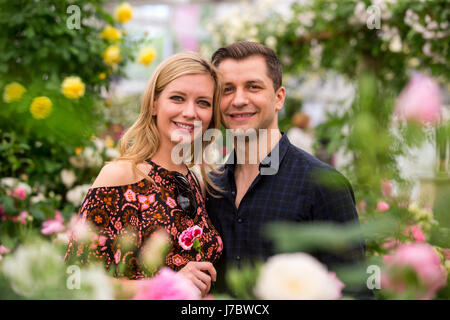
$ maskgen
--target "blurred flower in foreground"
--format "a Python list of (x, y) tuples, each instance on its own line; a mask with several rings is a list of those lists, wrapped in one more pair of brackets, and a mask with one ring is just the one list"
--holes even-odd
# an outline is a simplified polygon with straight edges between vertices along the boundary
[(396, 115), (407, 120), (423, 124), (429, 123), (433, 125), (438, 123), (441, 118), (441, 96), (439, 84), (436, 81), (429, 77), (420, 73), (414, 73), (411, 79), (398, 98), (396, 102), (395, 111)]
[(159, 273), (154, 277), (148, 280), (140, 280), (139, 288), (137, 293), (132, 300), (198, 300), (201, 296), (199, 289), (187, 278), (181, 274), (174, 271), (166, 267), (161, 269)]
[(105, 63), (109, 65), (114, 65), (120, 62), (122, 59), (119, 46), (115, 45), (110, 45), (103, 53), (103, 58)]
[(43, 96), (39, 97), (36, 97), (32, 102), (30, 107), (30, 111), (33, 117), (37, 119), (42, 119), (46, 118), (50, 115), (52, 108), (52, 104), (51, 100), (47, 97)]
[(16, 82), (13, 82), (5, 86), (4, 90), (3, 97), (4, 102), (9, 103), (15, 101), (20, 100), (23, 94), (26, 90), (22, 85)]
[(312, 256), (304, 253), (295, 253), (291, 254), (281, 254), (271, 257), (262, 268), (261, 273), (255, 288), (255, 293), (258, 298), (269, 300), (277, 300), (281, 299), (292, 300), (304, 300), (323, 299), (325, 300), (338, 299), (342, 296), (341, 291), (344, 285), (333, 273), (328, 272), (327, 268)]
[(155, 58), (157, 54), (154, 48), (150, 47), (147, 47), (140, 50), (137, 62), (146, 65), (144, 66), (149, 66), (153, 61)]
[(142, 250), (140, 259), (149, 271), (155, 271), (164, 263), (166, 255), (170, 248), (171, 244), (169, 235), (165, 229), (161, 229), (154, 232), (146, 241)]
[(56, 210), (55, 213), (55, 219), (49, 219), (43, 222), (42, 226), (41, 233), (45, 235), (48, 235), (61, 232), (65, 230), (64, 221), (64, 220), (60, 212)]
[(111, 42), (113, 42), (121, 39), (121, 31), (109, 25), (107, 25), (103, 30), (101, 34), (101, 36), (102, 38)]
[(125, 2), (115, 8), (114, 13), (114, 15), (115, 19), (121, 23), (125, 23), (131, 19), (132, 17), (132, 8), (129, 3)]
[(3, 256), (2, 255), (10, 253), (10, 249), (3, 245), (0, 245), (0, 262), (3, 258)]
[[(393, 255), (385, 255), (383, 259), (386, 268), (383, 271), (381, 280), (382, 288), (402, 296), (409, 293), (409, 298), (416, 299), (432, 299), (438, 290), (446, 285), (447, 274), (436, 251), (431, 245), (424, 243), (413, 243), (411, 244), (404, 244), (400, 245)], [(411, 272), (417, 277), (417, 282), (411, 279)]]
[(69, 98), (70, 99), (77, 99), (83, 96), (85, 92), (85, 85), (79, 77), (71, 76), (73, 77), (69, 77), (65, 78), (63, 82), (61, 87), (61, 91), (65, 97)]

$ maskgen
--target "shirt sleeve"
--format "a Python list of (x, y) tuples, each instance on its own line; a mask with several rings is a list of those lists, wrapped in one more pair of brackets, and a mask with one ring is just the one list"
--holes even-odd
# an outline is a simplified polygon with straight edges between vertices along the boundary
[[(315, 172), (315, 194), (312, 206), (312, 221), (330, 222), (341, 224), (354, 224), (359, 225), (359, 220), (355, 205), (355, 198), (352, 186), (344, 176), (334, 169), (324, 169)], [(321, 251), (313, 254), (330, 269), (341, 266), (358, 266), (364, 268), (366, 264), (365, 253), (366, 245), (364, 240), (356, 243), (352, 246), (338, 252), (333, 252)], [(348, 294), (356, 298), (365, 299), (370, 299), (374, 298), (373, 292), (364, 287), (353, 290), (343, 290)]]

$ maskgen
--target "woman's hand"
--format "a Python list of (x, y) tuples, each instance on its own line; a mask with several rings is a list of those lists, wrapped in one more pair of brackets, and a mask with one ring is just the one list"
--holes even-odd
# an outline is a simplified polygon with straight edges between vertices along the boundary
[[(217, 274), (215, 269), (212, 263), (208, 262), (191, 262), (193, 261), (187, 263), (185, 267), (182, 268), (179, 272), (185, 276), (192, 281), (195, 286), (199, 289), (203, 297), (210, 291), (211, 285), (211, 281), (215, 282)], [(203, 271), (209, 272), (207, 273)]]

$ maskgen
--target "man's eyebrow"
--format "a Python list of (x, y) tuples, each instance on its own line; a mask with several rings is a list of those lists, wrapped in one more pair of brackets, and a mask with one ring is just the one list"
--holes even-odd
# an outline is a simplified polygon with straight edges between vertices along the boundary
[[(251, 79), (253, 80), (248, 80), (244, 83), (249, 84), (251, 84), (256, 83), (264, 85), (264, 81), (257, 79)], [(234, 85), (234, 83), (232, 82), (225, 82), (224, 84), (225, 86), (230, 85)]]

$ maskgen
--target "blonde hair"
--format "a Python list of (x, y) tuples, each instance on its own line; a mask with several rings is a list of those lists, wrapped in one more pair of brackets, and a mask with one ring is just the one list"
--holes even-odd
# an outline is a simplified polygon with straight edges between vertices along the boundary
[[(152, 116), (154, 109), (155, 101), (158, 96), (170, 82), (184, 75), (201, 74), (210, 74), (214, 82), (214, 94), (212, 103), (213, 113), (211, 122), (208, 129), (218, 129), (221, 123), (219, 106), (222, 89), (222, 84), (219, 78), (219, 74), (214, 66), (195, 52), (182, 52), (174, 55), (165, 60), (158, 66), (149, 80), (145, 90), (141, 104), (141, 108), (139, 116), (135, 122), (126, 132), (121, 139), (120, 143), (121, 151), (121, 156), (115, 160), (131, 160), (133, 169), (142, 175), (153, 183), (155, 182), (146, 174), (137, 168), (137, 164), (141, 163), (152, 157), (156, 152), (160, 145), (160, 135), (156, 123), (156, 117)], [(207, 191), (212, 194), (211, 187), (218, 191), (222, 191), (211, 180), (208, 175), (209, 170), (219, 174), (219, 171), (210, 164), (206, 164), (202, 155), (202, 162), (200, 166), (201, 175)], [(210, 144), (214, 142), (214, 138), (209, 141), (202, 141), (202, 151)], [(188, 167), (192, 167), (195, 163), (191, 161)], [(195, 155), (192, 152), (192, 161)]]

